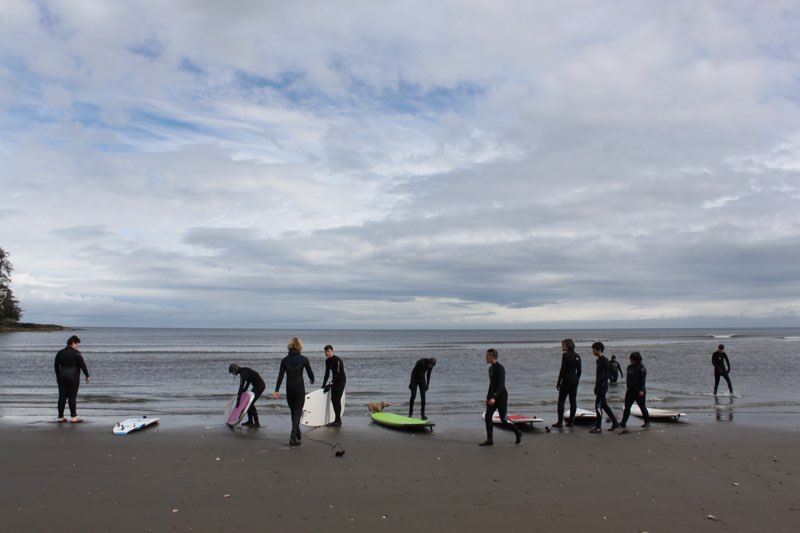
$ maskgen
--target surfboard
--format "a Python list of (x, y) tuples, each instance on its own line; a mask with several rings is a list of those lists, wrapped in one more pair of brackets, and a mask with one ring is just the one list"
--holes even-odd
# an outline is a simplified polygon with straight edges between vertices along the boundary
[[(580, 408), (576, 408), (575, 421), (586, 421), (590, 420), (592, 421), (596, 420), (596, 412)], [(565, 417), (569, 417), (569, 407), (565, 405)]]
[[(541, 418), (523, 415), (507, 415), (509, 421), (516, 425), (529, 424), (533, 427), (533, 424), (539, 424), (545, 422)], [(499, 413), (495, 413), (492, 418), (492, 422), (495, 424), (502, 424)], [(480, 417), (485, 420), (486, 413), (484, 412)]]
[[(307, 426), (325, 426), (335, 420), (335, 413), (331, 399), (332, 393), (329, 389), (327, 393), (322, 389), (318, 389), (306, 395), (300, 423)], [(342, 406), (341, 413), (343, 416), (345, 409), (345, 402), (346, 392), (343, 392), (341, 399)]]
[(251, 391), (246, 391), (242, 393), (241, 400), (237, 406), (237, 395), (234, 395), (227, 405), (225, 414), (227, 426), (234, 427), (240, 423), (244, 417), (248, 408), (249, 408), (255, 398), (255, 394)]
[[(676, 421), (685, 416), (685, 413), (663, 409), (648, 407), (649, 418), (657, 420), (667, 420)], [(636, 417), (643, 418), (643, 414), (637, 404), (632, 404), (630, 413)]]
[(435, 424), (429, 421), (405, 416), (394, 413), (382, 412), (371, 413), (371, 420), (380, 425), (393, 428), (406, 429), (432, 429)]
[(141, 430), (147, 427), (158, 423), (160, 418), (148, 418), (144, 416), (139, 418), (129, 418), (117, 423), (113, 428), (112, 432), (116, 435), (124, 435)]

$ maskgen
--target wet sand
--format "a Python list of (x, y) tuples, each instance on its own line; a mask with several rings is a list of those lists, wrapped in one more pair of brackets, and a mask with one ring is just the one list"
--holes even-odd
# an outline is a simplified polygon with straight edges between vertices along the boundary
[[(0, 508), (3, 531), (379, 531), (703, 531), (795, 531), (800, 517), (800, 432), (726, 424), (657, 424), (643, 431), (635, 419), (630, 433), (591, 435), (585, 425), (559, 432), (527, 431), (521, 445), (513, 445), (513, 433), (497, 428), (494, 447), (477, 447), (484, 436), (481, 422), (472, 418), (425, 433), (407, 433), (376, 426), (361, 418), (345, 418), (346, 427), (306, 431), (301, 447), (289, 448), (287, 421), (275, 417), (258, 430), (228, 430), (222, 424), (173, 427), (163, 419), (160, 427), (122, 437), (112, 435), (108, 424), (90, 420), (78, 425), (0, 423)], [(337, 442), (347, 453), (336, 457)]]

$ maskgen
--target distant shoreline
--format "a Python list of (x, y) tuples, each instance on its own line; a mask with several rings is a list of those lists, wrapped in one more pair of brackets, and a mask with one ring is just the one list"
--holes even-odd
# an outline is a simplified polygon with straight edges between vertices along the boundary
[(68, 329), (70, 329), (60, 325), (47, 324), (23, 323), (19, 322), (20, 323), (0, 323), (0, 333), (13, 332), (45, 332), (62, 331)]

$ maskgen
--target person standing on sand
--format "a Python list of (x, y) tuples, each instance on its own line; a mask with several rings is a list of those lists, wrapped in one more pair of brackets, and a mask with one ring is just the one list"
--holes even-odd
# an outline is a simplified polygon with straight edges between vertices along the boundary
[(606, 394), (608, 390), (610, 363), (604, 355), (604, 346), (602, 342), (595, 342), (592, 346), (592, 351), (596, 358), (596, 378), (594, 390), (596, 398), (595, 406), (596, 418), (595, 426), (589, 433), (601, 433), (602, 429), (603, 411), (608, 415), (612, 422), (611, 431), (619, 427), (617, 420), (606, 399)]
[(303, 343), (298, 337), (292, 337), (288, 344), (288, 355), (282, 359), (280, 366), (279, 373), (273, 397), (277, 400), (281, 396), (279, 391), (285, 374), (286, 378), (286, 397), (291, 413), (292, 430), (289, 445), (294, 446), (300, 445), (301, 435), (299, 426), (305, 399), (305, 387), (303, 377), (303, 370), (305, 369), (311, 383), (314, 384), (315, 380), (308, 358), (302, 355)]
[(240, 383), (237, 395), (237, 400), (236, 405), (240, 404), (242, 395), (250, 386), (254, 395), (253, 401), (247, 411), (248, 419), (242, 426), (249, 427), (260, 427), (257, 410), (255, 404), (266, 388), (265, 383), (259, 373), (247, 367), (240, 367), (236, 364), (229, 365), (229, 373), (235, 376), (240, 376)]
[(322, 386), (325, 390), (327, 381), (331, 375), (331, 384), (326, 387), (331, 390), (331, 402), (334, 409), (335, 419), (329, 426), (337, 427), (341, 425), (341, 399), (345, 389), (346, 383), (346, 376), (342, 359), (335, 355), (333, 346), (329, 344), (325, 346), (324, 351), (326, 357), (325, 368), (325, 373)]
[(729, 389), (730, 395), (733, 395), (732, 384), (729, 377), (730, 367), (730, 363), (727, 355), (724, 350), (725, 348), (723, 344), (719, 344), (717, 350), (712, 355), (712, 364), (714, 368), (714, 376), (715, 380), (714, 389), (714, 395), (717, 395), (718, 386), (720, 381), (720, 377), (723, 377), (727, 383)]
[(68, 339), (66, 347), (59, 351), (55, 357), (54, 366), (59, 392), (57, 422), (62, 423), (66, 421), (64, 414), (65, 406), (68, 402), (72, 424), (83, 421), (77, 417), (76, 401), (80, 383), (80, 373), (83, 372), (87, 385), (91, 379), (82, 354), (77, 348), (81, 341), (77, 336), (73, 335)]
[(551, 427), (560, 428), (564, 425), (564, 406), (568, 396), (570, 405), (570, 415), (566, 423), (566, 427), (572, 427), (577, 407), (576, 403), (578, 386), (581, 373), (581, 358), (575, 351), (575, 345), (572, 339), (567, 338), (563, 340), (561, 344), (562, 350), (562, 361), (556, 387), (559, 393), (557, 409), (558, 421)]
[(491, 348), (487, 351), (485, 356), (486, 362), (490, 365), (488, 370), (489, 378), (489, 387), (487, 392), (485, 417), (486, 441), (479, 443), (479, 446), (493, 446), (493, 414), (498, 411), (502, 424), (506, 427), (510, 427), (514, 432), (516, 436), (516, 444), (520, 444), (522, 437), (522, 433), (516, 426), (508, 420), (507, 413), (507, 408), (508, 394), (505, 385), (505, 370), (502, 364), (498, 363), (499, 354), (496, 349)]
[(409, 404), (409, 417), (413, 417), (413, 409), (416, 397), (417, 389), (419, 389), (420, 397), (420, 411), (422, 420), (428, 420), (425, 415), (426, 399), (426, 392), (429, 387), (432, 370), (435, 366), (437, 361), (435, 357), (418, 359), (411, 373), (409, 388), (411, 392)]
[(621, 369), (621, 366), (617, 360), (616, 356), (612, 355), (609, 365), (610, 379), (610, 383), (616, 384), (618, 377), (625, 377)]
[(626, 378), (626, 390), (623, 417), (619, 426), (625, 429), (630, 413), (631, 406), (636, 402), (642, 413), (644, 419), (644, 423), (642, 427), (650, 427), (650, 422), (649, 413), (645, 405), (646, 399), (646, 370), (642, 362), (642, 355), (638, 352), (633, 352), (630, 356), (631, 364), (627, 367)]

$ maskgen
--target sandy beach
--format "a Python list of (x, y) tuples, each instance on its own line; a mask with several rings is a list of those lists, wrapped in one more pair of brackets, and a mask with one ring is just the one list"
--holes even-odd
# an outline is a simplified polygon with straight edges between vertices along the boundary
[[(229, 430), (219, 423), (172, 428), (168, 423), (125, 437), (113, 436), (107, 424), (90, 420), (77, 425), (1, 423), (0, 496), (4, 531), (221, 531), (286, 529), (293, 531), (375, 531), (379, 530), (450, 531), (544, 531), (589, 529), (599, 531), (795, 531), (800, 512), (799, 432), (720, 424), (657, 424), (642, 430), (635, 419), (629, 434), (590, 435), (585, 426), (548, 433), (541, 429), (527, 431), (521, 445), (514, 445), (512, 433), (497, 428), (494, 447), (477, 447), (484, 434), (480, 421), (471, 419), (426, 433), (408, 433), (375, 426), (366, 417), (348, 420), (347, 427), (307, 430), (301, 447), (288, 448), (287, 420), (272, 418), (259, 430)], [(339, 458), (334, 454), (336, 442), (347, 452)]]

